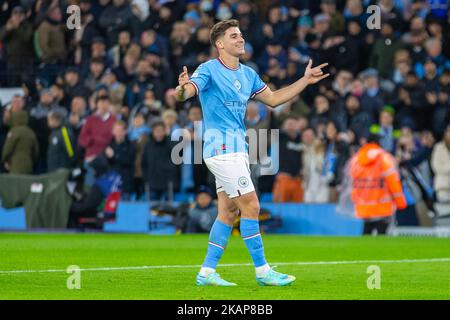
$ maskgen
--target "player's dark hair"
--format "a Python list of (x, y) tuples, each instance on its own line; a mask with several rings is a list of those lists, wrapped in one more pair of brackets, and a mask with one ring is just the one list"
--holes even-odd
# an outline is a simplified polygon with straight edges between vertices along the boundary
[(102, 64), (104, 65), (105, 63), (103, 59), (98, 57), (96, 58), (92, 58), (91, 60), (91, 64), (95, 63)]
[(107, 101), (109, 102), (110, 100), (108, 96), (106, 95), (101, 95), (96, 98), (96, 103), (98, 103), (102, 101)]
[(154, 121), (151, 125), (151, 129), (153, 130), (157, 127), (161, 127), (165, 128), (165, 124), (164, 122), (160, 120), (158, 120)]
[(60, 122), (61, 123), (63, 122), (64, 118), (63, 114), (60, 112), (53, 110), (48, 113), (48, 118), (50, 118)]
[(237, 20), (233, 19), (228, 19), (230, 20), (224, 20), (217, 23), (213, 26), (210, 32), (210, 41), (213, 46), (215, 46), (215, 44), (218, 38), (223, 36), (228, 29), (232, 27), (239, 27), (239, 23)]

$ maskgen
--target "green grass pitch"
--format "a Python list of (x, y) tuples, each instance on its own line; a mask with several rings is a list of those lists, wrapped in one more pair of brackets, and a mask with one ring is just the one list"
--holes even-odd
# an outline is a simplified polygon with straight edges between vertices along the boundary
[[(152, 236), (146, 235), (99, 234), (22, 234), (0, 233), (0, 299), (227, 299), (436, 299), (450, 299), (450, 239), (428, 238), (352, 237), (312, 237), (281, 235), (263, 235), (267, 258), (272, 264), (279, 263), (278, 270), (295, 275), (298, 279), (291, 287), (260, 287), (256, 284), (250, 258), (241, 237), (233, 236), (223, 257), (218, 272), (226, 279), (237, 283), (238, 287), (195, 287), (195, 276), (206, 252), (207, 235)], [(86, 270), (81, 270), (81, 290), (69, 290), (66, 285), (69, 274), (64, 271), (72, 264)], [(381, 289), (367, 289), (367, 268), (371, 265), (378, 265), (381, 271)], [(148, 266), (143, 268), (129, 268)]]

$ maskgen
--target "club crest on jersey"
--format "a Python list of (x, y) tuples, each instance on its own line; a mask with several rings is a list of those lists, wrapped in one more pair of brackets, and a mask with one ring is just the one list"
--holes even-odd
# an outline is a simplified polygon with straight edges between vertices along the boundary
[(234, 85), (237, 89), (239, 91), (241, 88), (241, 84), (239, 80), (235, 80)]
[(243, 176), (238, 179), (238, 183), (240, 187), (245, 188), (247, 187), (249, 183), (247, 178)]

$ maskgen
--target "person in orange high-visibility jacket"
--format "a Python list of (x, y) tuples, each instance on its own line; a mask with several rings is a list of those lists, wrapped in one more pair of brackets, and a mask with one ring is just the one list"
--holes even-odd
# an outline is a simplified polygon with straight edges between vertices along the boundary
[(367, 143), (352, 157), (350, 165), (350, 173), (352, 180), (352, 187), (351, 196), (355, 209), (356, 217), (364, 220), (364, 234), (371, 234), (375, 228), (378, 234), (385, 234), (392, 216), (397, 209), (404, 209), (407, 205), (403, 192), (399, 174), (393, 156), (381, 148), (378, 143), (378, 135), (371, 134)]

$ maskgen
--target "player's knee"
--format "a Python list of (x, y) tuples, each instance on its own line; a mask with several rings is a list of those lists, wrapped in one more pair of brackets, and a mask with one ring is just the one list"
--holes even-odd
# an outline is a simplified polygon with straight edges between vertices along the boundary
[(237, 215), (239, 210), (237, 206), (234, 204), (232, 204), (228, 206), (226, 211), (231, 213), (232, 214), (236, 216)]
[(249, 214), (254, 215), (258, 215), (260, 211), (260, 205), (258, 200), (257, 199), (255, 200), (251, 200), (251, 201), (247, 203), (246, 207), (247, 211), (246, 213)]
[(234, 215), (232, 214), (237, 214), (238, 210), (238, 208), (235, 204), (231, 202), (231, 203), (224, 205), (219, 205), (218, 209), (220, 210), (218, 211), (226, 214)]
[(219, 219), (223, 222), (229, 225), (231, 225), (233, 224), (235, 219), (236, 219), (237, 213), (237, 211), (232, 211), (224, 210), (220, 212), (219, 213)]

